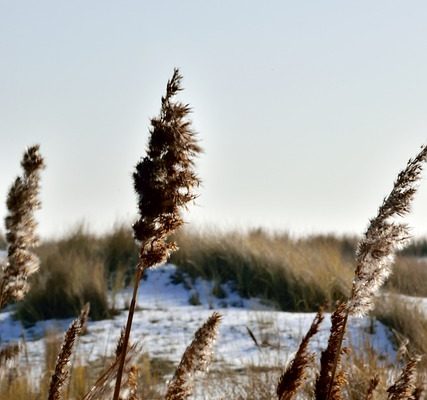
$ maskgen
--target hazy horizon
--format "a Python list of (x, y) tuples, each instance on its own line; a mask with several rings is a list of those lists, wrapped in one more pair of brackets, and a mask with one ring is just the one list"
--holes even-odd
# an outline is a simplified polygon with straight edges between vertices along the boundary
[[(164, 88), (175, 66), (184, 76), (180, 99), (192, 106), (194, 126), (205, 152), (198, 161), (198, 170), (203, 183), (195, 206), (191, 206), (185, 219), (194, 227), (218, 226), (222, 229), (260, 227), (300, 234), (327, 232), (361, 234), (409, 158), (415, 156), (422, 144), (427, 144), (427, 25), (427, 4), (423, 2), (393, 3), (387, 1), (271, 2), (240, 1), (201, 3), (194, 0), (181, 2), (95, 1), (32, 1), (0, 2), (0, 220), (6, 215), (5, 202), (8, 188), (20, 171), (19, 162), (25, 147), (38, 142), (48, 165), (42, 176), (42, 209), (37, 215), (41, 236), (61, 235), (83, 221), (95, 233), (108, 229), (115, 223), (136, 219), (136, 202), (131, 179), (134, 164), (143, 157), (148, 139), (149, 120), (158, 113)], [(427, 235), (427, 176), (425, 172), (411, 215), (406, 219), (416, 235)]]

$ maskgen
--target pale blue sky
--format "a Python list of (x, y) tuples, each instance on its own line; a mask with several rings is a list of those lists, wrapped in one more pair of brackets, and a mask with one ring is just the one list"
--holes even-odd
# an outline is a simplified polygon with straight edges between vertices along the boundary
[[(50, 0), (0, 0), (0, 198), (5, 199), (8, 187), (19, 171), (19, 160), (25, 146), (38, 142), (49, 166), (43, 174), (43, 210), (38, 213), (42, 235), (62, 233), (81, 220), (97, 232), (137, 214), (131, 179), (133, 167), (146, 148), (149, 118), (157, 114), (165, 85), (175, 66), (180, 68), (185, 80), (181, 100), (192, 104), (194, 124), (206, 152), (197, 164), (204, 183), (196, 206), (191, 208), (187, 218), (193, 225), (231, 227), (265, 226), (297, 233), (328, 232), (361, 233), (390, 188), (397, 173), (427, 139), (427, 4), (423, 1), (208, 1)], [(427, 233), (427, 179), (423, 180), (410, 221), (416, 233)], [(0, 207), (0, 218), (5, 216), (4, 199)]]

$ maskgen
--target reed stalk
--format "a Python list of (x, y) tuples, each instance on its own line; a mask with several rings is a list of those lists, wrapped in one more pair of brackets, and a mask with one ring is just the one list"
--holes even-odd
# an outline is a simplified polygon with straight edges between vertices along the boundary
[(176, 68), (171, 79), (167, 84), (166, 93), (162, 98), (160, 115), (152, 119), (147, 154), (137, 165), (133, 177), (135, 190), (139, 198), (138, 204), (140, 217), (133, 227), (135, 239), (140, 243), (139, 261), (136, 268), (133, 293), (125, 330), (122, 353), (119, 358), (119, 364), (113, 400), (119, 400), (121, 383), (136, 302), (139, 284), (145, 270), (165, 262), (173, 251), (177, 249), (176, 243), (168, 241), (169, 236), (184, 223), (180, 210), (186, 209), (188, 203), (196, 198), (192, 188), (199, 186), (200, 181), (194, 171), (195, 158), (201, 151), (197, 141), (188, 116), (190, 112), (189, 106), (178, 101), (174, 101), (174, 97), (182, 90), (181, 83), (182, 77)]

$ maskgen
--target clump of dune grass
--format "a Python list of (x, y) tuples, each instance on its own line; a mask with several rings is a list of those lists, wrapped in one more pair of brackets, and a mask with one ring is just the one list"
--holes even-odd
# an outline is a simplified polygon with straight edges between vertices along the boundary
[(92, 249), (97, 244), (96, 239), (78, 230), (70, 233), (65, 239), (40, 246), (39, 252), (42, 268), (41, 272), (32, 278), (32, 289), (23, 301), (17, 304), (16, 316), (25, 323), (31, 324), (41, 320), (56, 318), (68, 318), (76, 316), (87, 301), (91, 304), (90, 317), (94, 320), (104, 319), (110, 316), (108, 300), (108, 290), (103, 261)]
[(130, 284), (134, 273), (135, 266), (138, 261), (138, 247), (134, 239), (132, 229), (127, 225), (122, 223), (116, 225), (108, 232), (100, 237), (98, 241), (98, 252), (103, 261), (108, 279), (109, 288), (122, 287)]
[(174, 242), (168, 241), (168, 237), (184, 223), (180, 210), (187, 208), (188, 203), (196, 198), (193, 189), (199, 185), (200, 181), (194, 170), (195, 157), (201, 152), (188, 116), (190, 112), (189, 106), (173, 99), (182, 90), (181, 83), (182, 77), (176, 68), (172, 77), (167, 84), (165, 96), (161, 100), (161, 110), (159, 116), (151, 120), (150, 137), (146, 156), (137, 165), (133, 177), (135, 190), (138, 196), (138, 205), (140, 217), (133, 227), (135, 239), (140, 243), (140, 249), (134, 281), (134, 288), (129, 310), (125, 333), (123, 350), (120, 359), (113, 399), (118, 400), (120, 392), (121, 382), (136, 301), (139, 282), (146, 269), (165, 262), (172, 252), (177, 248)]
[[(418, 307), (416, 303), (407, 302), (398, 296), (389, 295), (386, 297), (380, 298), (377, 302), (375, 310), (375, 317), (390, 329), (394, 334), (394, 340), (397, 346), (403, 339), (408, 341), (408, 348), (412, 353), (424, 355), (427, 354), (427, 339), (426, 335), (427, 329), (427, 318), (423, 310)], [(427, 360), (424, 356), (420, 362), (422, 368), (427, 370)]]
[(44, 167), (44, 161), (39, 151), (39, 146), (35, 145), (27, 149), (21, 162), (23, 170), (23, 175), (16, 178), (9, 191), (6, 204), (8, 211), (5, 221), (6, 229), (7, 253), (7, 261), (1, 272), (0, 283), (0, 308), (11, 302), (22, 300), (29, 289), (28, 278), (39, 269), (39, 259), (32, 250), (38, 243), (36, 232), (37, 223), (34, 217), (34, 213), (40, 206), (39, 194), (40, 180), (40, 172)]
[[(94, 320), (107, 318), (116, 312), (114, 301), (114, 294), (131, 282), (130, 270), (134, 271), (134, 261), (138, 256), (138, 250), (129, 227), (125, 228), (123, 224), (116, 225), (109, 231), (101, 235), (96, 235), (91, 232), (84, 225), (78, 224), (62, 237), (43, 241), (37, 249), (37, 254), (40, 260), (41, 268), (38, 274), (32, 276), (30, 281), (32, 288), (23, 301), (17, 305), (17, 317), (27, 323), (33, 323), (39, 320), (55, 318), (67, 318), (76, 316), (87, 301), (91, 303), (90, 317)], [(113, 305), (108, 303), (109, 289), (113, 295)], [(80, 279), (83, 275), (87, 279)]]
[(293, 238), (286, 234), (271, 233), (261, 230), (245, 232), (234, 231), (230, 232), (222, 232), (210, 230), (200, 231), (187, 229), (178, 231), (174, 238), (180, 244), (180, 249), (172, 255), (171, 262), (177, 265), (179, 269), (194, 278), (201, 277), (221, 284), (229, 282), (242, 297), (261, 297), (275, 304), (279, 309), (287, 311), (317, 311), (320, 306), (327, 304), (333, 305), (337, 300), (344, 300), (350, 293), (354, 262), (349, 255), (348, 238), (341, 239), (328, 236), (316, 236), (301, 238)]
[(418, 258), (414, 256), (405, 255), (398, 255), (395, 260), (395, 264), (393, 268), (393, 273), (385, 284), (385, 289), (391, 292), (412, 296), (427, 297), (427, 285), (424, 283), (427, 282), (427, 260)]

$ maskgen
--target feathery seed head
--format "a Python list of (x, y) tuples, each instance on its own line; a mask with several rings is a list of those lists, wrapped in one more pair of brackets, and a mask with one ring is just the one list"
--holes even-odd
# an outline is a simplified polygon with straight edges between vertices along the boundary
[(62, 393), (63, 387), (69, 376), (69, 366), (74, 345), (77, 338), (81, 333), (87, 321), (90, 307), (88, 302), (83, 308), (78, 318), (74, 320), (66, 332), (60, 351), (58, 355), (54, 373), (51, 378), (49, 392), (48, 400), (60, 400), (63, 398)]
[(309, 330), (303, 339), (295, 356), (282, 375), (279, 380), (276, 392), (279, 400), (291, 400), (296, 396), (298, 389), (302, 386), (306, 379), (307, 371), (311, 363), (314, 361), (315, 355), (314, 353), (309, 353), (308, 348), (309, 343), (313, 336), (318, 332), (320, 325), (324, 318), (322, 310), (320, 310), (317, 314), (311, 325)]
[(21, 164), (24, 170), (22, 177), (18, 177), (10, 188), (7, 199), (8, 214), (5, 219), (6, 231), (6, 238), (8, 245), (8, 258), (0, 279), (0, 308), (4, 307), (8, 302), (15, 301), (22, 299), (29, 289), (27, 278), (39, 269), (39, 258), (30, 250), (39, 243), (36, 231), (37, 224), (34, 218), (34, 211), (40, 208), (39, 193), (40, 172), (44, 167), (44, 161), (39, 152), (39, 146), (35, 145), (27, 149), (23, 157)]
[(349, 312), (353, 315), (363, 316), (373, 308), (373, 299), (379, 289), (390, 274), (395, 252), (405, 246), (410, 236), (409, 228), (406, 224), (394, 222), (393, 219), (398, 216), (402, 217), (410, 211), (410, 206), (417, 189), (416, 185), (420, 179), (422, 168), (427, 156), (427, 147), (423, 146), (415, 158), (409, 160), (405, 169), (399, 173), (391, 193), (384, 200), (378, 211), (377, 216), (371, 220), (368, 228), (363, 238), (359, 243), (356, 255), (356, 265), (355, 278), (353, 282), (352, 294), (349, 304)]
[(193, 386), (193, 380), (195, 372), (204, 372), (211, 360), (213, 347), (218, 331), (219, 324), (222, 317), (219, 313), (214, 312), (196, 333), (192, 342), (185, 351), (172, 379), (168, 385), (167, 393), (165, 397), (166, 400), (182, 400), (187, 398), (192, 394)]
[(190, 111), (189, 106), (172, 100), (181, 89), (181, 81), (182, 77), (176, 68), (172, 77), (167, 85), (166, 94), (161, 101), (161, 111), (159, 116), (151, 120), (150, 138), (146, 157), (138, 163), (133, 177), (135, 190), (139, 197), (139, 208), (140, 218), (133, 226), (135, 238), (141, 243), (140, 262), (143, 268), (163, 263), (176, 248), (175, 244), (166, 242), (167, 237), (184, 223), (179, 210), (186, 207), (188, 203), (196, 198), (192, 188), (199, 186), (200, 181), (193, 170), (194, 164), (194, 159), (201, 151), (188, 118)]
[(388, 400), (411, 400), (413, 397), (414, 391), (415, 393), (417, 389), (416, 385), (417, 375), (417, 365), (421, 358), (419, 356), (415, 356), (410, 358), (397, 381), (391, 386), (387, 389), (388, 395)]

